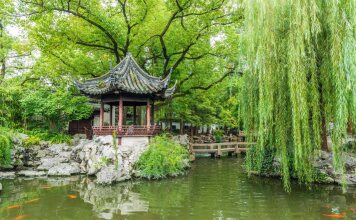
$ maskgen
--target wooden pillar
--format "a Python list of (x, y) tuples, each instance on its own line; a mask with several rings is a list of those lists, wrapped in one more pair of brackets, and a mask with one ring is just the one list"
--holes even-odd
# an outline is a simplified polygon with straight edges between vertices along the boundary
[(123, 119), (123, 103), (122, 96), (120, 96), (119, 99), (118, 115), (118, 131), (120, 132), (122, 131)]
[(113, 107), (110, 103), (110, 126), (112, 126), (113, 118), (113, 114), (111, 113), (113, 113), (112, 109), (113, 111)]
[(103, 128), (104, 114), (104, 104), (101, 100), (100, 107), (100, 117), (99, 115), (100, 119), (100, 125), (99, 125), (101, 130), (102, 126)]
[(150, 116), (151, 112), (150, 101), (151, 100), (147, 99), (146, 112), (146, 119), (147, 129), (149, 132), (150, 126), (150, 119), (151, 121)]
[(155, 125), (154, 116), (154, 108), (155, 110), (154, 105), (154, 101), (152, 104), (151, 117), (152, 123), (150, 124)]
[(136, 105), (134, 105), (133, 108), (133, 124), (136, 125), (137, 124), (136, 121)]

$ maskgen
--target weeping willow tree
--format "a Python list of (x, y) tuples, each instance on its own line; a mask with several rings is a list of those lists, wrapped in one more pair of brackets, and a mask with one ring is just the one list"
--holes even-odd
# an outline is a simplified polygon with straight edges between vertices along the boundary
[[(264, 154), (267, 150), (275, 152), (280, 159), (284, 185), (286, 189), (290, 189), (290, 182), (291, 170), (301, 182), (308, 183), (313, 182), (313, 171), (312, 162), (322, 148), (326, 148), (328, 131), (331, 135), (334, 168), (341, 175), (344, 171), (344, 166), (342, 152), (342, 144), (347, 132), (348, 125), (355, 128), (355, 118), (356, 102), (355, 93), (356, 87), (355, 48), (356, 0), (351, 0), (250, 0), (245, 2), (245, 28), (242, 35), (242, 55), (246, 68), (243, 80), (241, 112), (246, 132), (249, 138), (257, 138), (257, 145), (255, 150), (254, 167), (261, 168)], [(251, 171), (253, 165), (250, 161), (247, 165), (247, 170)], [(332, 129), (327, 128), (332, 124)]]

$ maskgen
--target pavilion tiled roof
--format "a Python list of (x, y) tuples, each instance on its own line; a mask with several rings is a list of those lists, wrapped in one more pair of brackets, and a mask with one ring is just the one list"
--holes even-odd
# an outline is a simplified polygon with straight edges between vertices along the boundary
[(158, 96), (165, 98), (169, 97), (173, 94), (175, 89), (175, 85), (168, 89), (168, 84), (170, 79), (171, 73), (165, 78), (157, 77), (150, 75), (140, 68), (129, 52), (128, 55), (116, 66), (112, 69), (106, 74), (102, 76), (96, 78), (90, 79), (82, 83), (76, 81), (75, 83), (78, 89), (83, 93), (90, 96), (98, 96), (106, 94), (116, 94), (125, 93), (142, 94)]

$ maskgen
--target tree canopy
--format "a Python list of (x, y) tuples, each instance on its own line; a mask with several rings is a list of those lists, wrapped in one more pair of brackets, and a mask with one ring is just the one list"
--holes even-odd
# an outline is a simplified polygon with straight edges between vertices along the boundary
[[(79, 0), (74, 1), (44, 0), (19, 0), (14, 4), (10, 1), (4, 3), (8, 9), (3, 14), (15, 29), (20, 32), (22, 36), (10, 36), (9, 40), (16, 41), (9, 49), (13, 49), (21, 45), (26, 45), (23, 54), (28, 55), (30, 60), (21, 65), (22, 71), (17, 83), (23, 87), (32, 86), (28, 84), (49, 84), (58, 88), (67, 88), (74, 79), (86, 79), (96, 77), (104, 74), (114, 65), (120, 62), (128, 52), (132, 53), (140, 66), (153, 75), (165, 77), (171, 70), (173, 83), (177, 80), (176, 94), (163, 105), (169, 104), (178, 113), (183, 105), (187, 111), (195, 108), (195, 99), (198, 95), (207, 94), (214, 99), (223, 100), (224, 94), (231, 89), (218, 88), (218, 85), (227, 84), (227, 79), (236, 76), (238, 61), (237, 53), (239, 45), (236, 40), (239, 36), (237, 29), (242, 23), (243, 17), (242, 8), (233, 1), (219, 0), (198, 1), (180, 0), (159, 1), (153, 0)], [(211, 100), (200, 98), (202, 108), (206, 108), (213, 116), (212, 120), (203, 120), (206, 116), (198, 114), (193, 117), (185, 117), (186, 122), (197, 124), (222, 121), (223, 115), (232, 115), (227, 109), (224, 114), (214, 113), (215, 109), (209, 109)], [(2, 68), (4, 76), (11, 77), (17, 76), (7, 68)], [(14, 60), (8, 60), (7, 63), (14, 63)]]

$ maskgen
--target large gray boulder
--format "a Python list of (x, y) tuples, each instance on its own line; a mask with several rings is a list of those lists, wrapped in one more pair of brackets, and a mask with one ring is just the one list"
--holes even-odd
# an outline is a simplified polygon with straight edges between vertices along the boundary
[(103, 167), (96, 175), (97, 178), (96, 181), (98, 184), (108, 185), (113, 183), (122, 181), (127, 180), (131, 178), (129, 175), (125, 175), (125, 174), (122, 169), (118, 168), (117, 170), (115, 167), (115, 165), (110, 165), (106, 167)]
[(15, 172), (11, 171), (9, 172), (0, 172), (0, 179), (12, 179), (16, 177), (16, 176)]
[(50, 169), (55, 166), (65, 162), (68, 162), (68, 158), (58, 157), (56, 158), (42, 158), (41, 161), (41, 165), (37, 167), (37, 170), (44, 170), (46, 171)]
[(78, 163), (74, 162), (70, 163), (61, 163), (52, 167), (48, 170), (48, 175), (51, 176), (69, 176), (73, 174), (77, 174), (81, 173), (81, 171)]
[(47, 174), (47, 173), (43, 171), (29, 170), (22, 170), (16, 173), (18, 174), (16, 175), (20, 176), (31, 177), (42, 176), (46, 176)]

